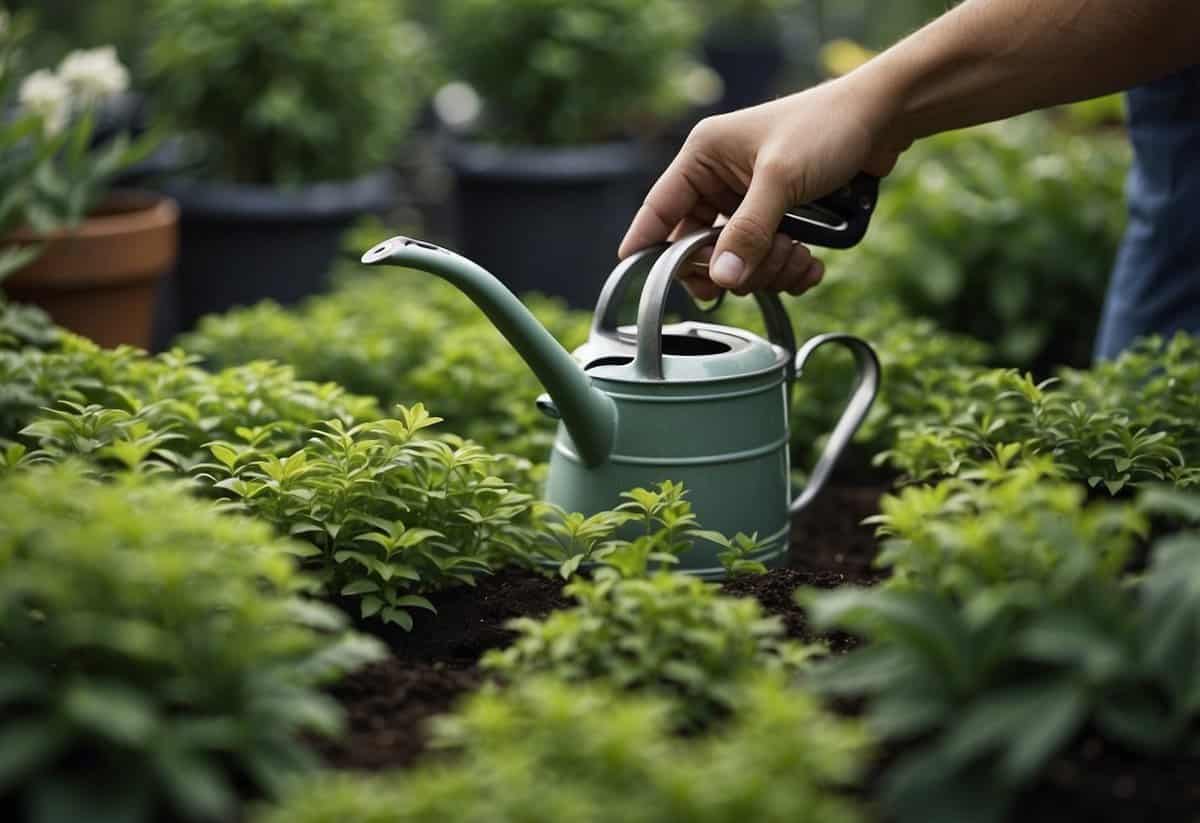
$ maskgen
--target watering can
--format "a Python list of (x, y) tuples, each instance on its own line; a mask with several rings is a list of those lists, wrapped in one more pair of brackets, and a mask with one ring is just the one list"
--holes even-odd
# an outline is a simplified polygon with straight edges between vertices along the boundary
[[(879, 387), (880, 367), (871, 346), (857, 337), (838, 333), (822, 334), (797, 347), (788, 316), (776, 294), (755, 293), (769, 339), (740, 329), (698, 320), (664, 324), (666, 300), (676, 276), (699, 250), (712, 245), (720, 231), (715, 227), (642, 250), (619, 263), (602, 287), (588, 341), (570, 355), (495, 276), (453, 251), (419, 240), (396, 236), (365, 252), (364, 265), (393, 264), (436, 274), (459, 288), (483, 311), (532, 369), (548, 392), (535, 400), (541, 411), (559, 421), (544, 498), (568, 511), (590, 514), (619, 506), (621, 492), (670, 480), (684, 483), (699, 523), (727, 535), (757, 533), (759, 548), (746, 559), (781, 566), (789, 549), (791, 516), (811, 503), (828, 480), (835, 463), (868, 412)], [(816, 349), (829, 345), (845, 346), (854, 356), (858, 375), (846, 407), (828, 439), (803, 491), (793, 500), (790, 479), (788, 416), (790, 388)], [(878, 179), (861, 174), (844, 189), (787, 214), (779, 230), (807, 244), (836, 248), (853, 246), (864, 234), (877, 198)], [(680, 569), (710, 579), (722, 578), (718, 545), (698, 538), (680, 557)], [(630, 284), (645, 274), (635, 326), (617, 326), (617, 311)]]

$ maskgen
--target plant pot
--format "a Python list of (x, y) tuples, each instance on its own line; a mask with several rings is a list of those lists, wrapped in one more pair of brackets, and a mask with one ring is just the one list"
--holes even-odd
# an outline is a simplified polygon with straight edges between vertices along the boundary
[(41, 256), (3, 281), (3, 289), (12, 300), (35, 304), (46, 310), (55, 322), (108, 348), (123, 343), (146, 348), (150, 347), (153, 311), (160, 281), (176, 259), (178, 244), (178, 208), (172, 200), (147, 193), (130, 191), (113, 193), (94, 214), (73, 229), (58, 232), (43, 240), (27, 230), (11, 234), (7, 241), (20, 244), (47, 243)]
[(703, 42), (704, 61), (723, 79), (723, 94), (714, 107), (716, 111), (725, 112), (747, 107), (763, 102), (771, 97), (775, 81), (785, 64), (785, 56), (782, 39), (778, 29), (763, 25), (739, 25), (729, 22), (715, 25), (706, 35)]
[(631, 141), (570, 148), (506, 147), (491, 144), (455, 141), (448, 144), (448, 161), (455, 179), (458, 233), (457, 250), (494, 273), (515, 293), (535, 291), (564, 298), (575, 308), (593, 307), (604, 279), (615, 265), (618, 246), (648, 187), (646, 162), (640, 145)]
[(175, 334), (193, 328), (199, 317), (270, 298), (286, 306), (328, 288), (330, 270), (338, 252), (342, 233), (363, 214), (384, 213), (393, 201), (394, 189), (391, 173), (379, 172), (349, 181), (321, 183), (295, 188), (204, 182), (186, 179), (169, 180), (159, 187), (179, 203), (181, 214), (181, 239), (179, 260), (160, 306), (162, 318), (155, 332), (156, 347), (164, 346)]

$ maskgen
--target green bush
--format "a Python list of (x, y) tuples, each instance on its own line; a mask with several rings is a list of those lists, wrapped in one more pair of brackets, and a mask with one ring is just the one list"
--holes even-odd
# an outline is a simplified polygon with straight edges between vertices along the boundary
[(867, 242), (839, 260), (850, 276), (865, 278), (877, 292), (895, 295), (910, 312), (935, 319), (940, 327), (993, 343), (999, 364), (1045, 371), (1058, 364), (1081, 366), (1088, 363), (1104, 293), (1125, 219), (1123, 188), (1129, 153), (1127, 144), (1116, 135), (1077, 135), (1056, 128), (1051, 120), (1040, 115), (932, 138), (916, 145), (887, 179)]
[(1076, 484), (1052, 481), (1056, 471), (1052, 461), (1041, 459), (1014, 468), (1001, 463), (930, 486), (911, 486), (881, 499), (881, 513), (865, 522), (879, 524), (878, 533), (885, 538), (876, 563), (893, 571), (888, 586), (906, 589), (930, 589), (957, 598), (969, 616), (983, 614), (1015, 598), (1040, 596), (1046, 586), (1075, 587), (1077, 574), (1087, 574), (1115, 581), (1126, 567), (1136, 538), (1145, 536), (1147, 525), (1142, 515), (1127, 506), (1097, 504), (1084, 508), (1085, 490)]
[[(700, 728), (740, 708), (739, 684), (757, 670), (791, 670), (819, 650), (786, 642), (780, 619), (765, 616), (755, 599), (720, 596), (719, 587), (690, 576), (664, 570), (650, 571), (651, 564), (670, 565), (696, 534), (724, 539), (695, 529), (695, 519), (679, 485), (666, 482), (656, 491), (637, 489), (622, 495), (630, 501), (617, 511), (571, 520), (572, 545), (584, 539), (596, 547), (587, 554), (571, 554), (574, 569), (584, 557), (599, 563), (590, 579), (575, 579), (564, 590), (578, 605), (540, 619), (518, 618), (509, 624), (519, 635), (510, 647), (487, 653), (481, 665), (507, 679), (523, 680), (544, 673), (566, 682), (594, 682), (673, 698), (676, 721), (684, 728)], [(608, 539), (620, 525), (638, 536), (630, 540)]]
[(60, 345), (63, 333), (42, 309), (32, 306), (9, 302), (0, 293), (0, 352), (17, 351), (29, 347), (44, 350), (52, 350)]
[(446, 0), (440, 7), (440, 25), (449, 73), (475, 88), (484, 101), (485, 136), (507, 143), (538, 145), (595, 143), (625, 136), (641, 119), (675, 113), (684, 102), (678, 84), (686, 54), (700, 32), (686, 5), (674, 0)]
[[(79, 456), (90, 458), (102, 471), (185, 471), (199, 481), (198, 490), (226, 499), (225, 507), (247, 512), (312, 545), (297, 553), (330, 595), (355, 599), (360, 614), (411, 629), (410, 608), (435, 609), (423, 595), (457, 584), (470, 584), (503, 562), (525, 560), (529, 540), (530, 498), (493, 473), (499, 462), (477, 446), (452, 437), (440, 440), (418, 438), (416, 433), (439, 422), (419, 406), (397, 409), (397, 418), (350, 425), (339, 417), (301, 428), (285, 422), (259, 423), (238, 404), (236, 393), (226, 412), (202, 432), (179, 425), (165, 400), (133, 412), (96, 405), (52, 410), (20, 432), (38, 442), (40, 449), (25, 454), (20, 447), (0, 455), (7, 463), (57, 462)], [(278, 367), (260, 363), (231, 370), (234, 374), (260, 366)], [(300, 432), (313, 435), (301, 446)]]
[(127, 474), (109, 486), (89, 481), (73, 466), (8, 473), (0, 479), (0, 649), (0, 798), (16, 818), (33, 821), (93, 820), (230, 819), (239, 795), (275, 791), (286, 778), (314, 763), (299, 734), (336, 732), (341, 719), (336, 704), (316, 689), (321, 681), (383, 653), (372, 641), (346, 632), (338, 613), (301, 597), (311, 584), (296, 573), (291, 555), (299, 546), (276, 538), (265, 523), (214, 514), (210, 505), (191, 498), (181, 486)]
[(537, 679), (506, 691), (484, 690), (438, 726), (440, 742), (454, 750), (453, 760), (429, 763), (410, 772), (372, 776), (333, 774), (299, 784), (285, 801), (254, 816), (255, 823), (333, 823), (351, 819), (365, 823), (429, 823), (446, 820), (537, 823), (657, 823), (686, 820), (692, 823), (737, 823), (751, 819), (768, 823), (850, 823), (864, 818), (858, 804), (842, 791), (859, 775), (868, 743), (857, 723), (826, 715), (810, 696), (765, 675), (745, 691), (743, 713), (717, 733), (686, 741), (671, 735), (668, 706), (653, 700), (622, 695), (598, 688)]
[[(343, 269), (334, 293), (315, 297), (288, 311), (270, 302), (202, 319), (198, 330), (180, 339), (181, 346), (218, 368), (257, 359), (275, 359), (293, 366), (299, 374), (313, 380), (338, 382), (349, 390), (378, 397), (383, 405), (425, 403), (445, 418), (450, 429), (490, 449), (544, 463), (553, 442), (554, 425), (534, 407), (534, 400), (543, 390), (530, 369), (475, 306), (455, 288), (426, 273), (401, 270), (366, 270), (356, 266)], [(560, 302), (529, 295), (524, 300), (541, 322), (569, 349), (585, 341), (589, 322), (586, 313), (566, 310)]]
[[(197, 359), (176, 351), (152, 357), (135, 348), (102, 349), (82, 338), (62, 331), (48, 352), (26, 347), (17, 350), (0, 348), (0, 438), (12, 439), (37, 417), (43, 420), (29, 437), (63, 437), (81, 432), (55, 424), (54, 419), (77, 415), (81, 411), (60, 405), (66, 403), (112, 410), (118, 417), (101, 419), (93, 413), (88, 425), (107, 425), (132, 416), (145, 422), (155, 436), (168, 437), (175, 454), (190, 460), (202, 455), (203, 445), (211, 440), (236, 438), (238, 429), (269, 426), (271, 448), (281, 451), (300, 447), (316, 422), (336, 418), (349, 423), (381, 416), (374, 400), (347, 394), (340, 386), (297, 380), (291, 368), (268, 363), (251, 363), (212, 374), (196, 366)], [(71, 440), (70, 451), (87, 454), (101, 446), (91, 435)], [(47, 415), (40, 410), (52, 407), (60, 409)]]
[(890, 421), (895, 431), (893, 445), (877, 457), (917, 481), (952, 475), (999, 459), (1010, 465), (1037, 456), (1051, 456), (1065, 477), (1105, 488), (1113, 495), (1130, 486), (1165, 480), (1186, 488), (1200, 481), (1200, 439), (1193, 421), (1200, 406), (1200, 342), (1182, 333), (1168, 342), (1153, 338), (1142, 341), (1115, 361), (1085, 371), (1063, 370), (1058, 379), (1037, 382), (1012, 370), (985, 370), (974, 368), (933, 369), (924, 375), (925, 394), (912, 396), (912, 404)]
[(398, 0), (275, 0), (265, 3), (252, 0), (154, 0), (151, 19), (155, 33), (146, 58), (146, 71), (156, 108), (173, 126), (204, 139), (215, 175), (237, 182), (264, 184), (295, 184), (344, 179), (377, 170), (389, 162), (392, 152), (435, 80), (425, 32), (397, 16)]
[[(980, 823), (1004, 819), (1012, 801), (1085, 727), (1133, 751), (1152, 753), (1192, 750), (1198, 743), (1200, 669), (1193, 663), (1200, 619), (1200, 532), (1189, 532), (1160, 540), (1151, 548), (1149, 570), (1133, 582), (1116, 573), (1129, 545), (1125, 530), (1104, 525), (1138, 518), (1129, 503), (1113, 508), (1083, 505), (1069, 489), (1051, 488), (1042, 493), (1045, 531), (1027, 551), (1013, 550), (1031, 519), (1028, 502), (1006, 491), (991, 497), (982, 528), (967, 513), (939, 519), (943, 527), (926, 542), (943, 547), (942, 561), (931, 555), (924, 579), (932, 585), (808, 592), (802, 596), (816, 627), (844, 629), (864, 636), (871, 642), (818, 667), (811, 681), (829, 692), (865, 702), (867, 725), (898, 753), (888, 764), (880, 785), (883, 810), (901, 823)], [(965, 600), (958, 586), (945, 584), (950, 575), (969, 566), (972, 574), (994, 557), (1009, 568), (988, 570), (1009, 580)], [(1144, 508), (1189, 513), (1194, 522), (1200, 506), (1196, 496), (1159, 492), (1145, 500)], [(973, 563), (965, 564), (961, 546), (978, 540)], [(1006, 535), (994, 525), (1007, 515), (1018, 535)], [(1044, 563), (1038, 552), (1059, 553), (1058, 562)]]

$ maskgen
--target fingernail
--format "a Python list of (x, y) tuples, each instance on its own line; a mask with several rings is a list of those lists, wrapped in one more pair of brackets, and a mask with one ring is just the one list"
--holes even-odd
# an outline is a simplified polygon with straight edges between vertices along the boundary
[(709, 268), (709, 274), (712, 281), (718, 285), (727, 288), (736, 287), (743, 278), (745, 271), (744, 261), (732, 251), (724, 251)]

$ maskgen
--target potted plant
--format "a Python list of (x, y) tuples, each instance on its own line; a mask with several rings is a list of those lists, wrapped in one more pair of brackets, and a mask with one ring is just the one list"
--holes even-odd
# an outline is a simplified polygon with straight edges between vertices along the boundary
[(287, 304), (323, 288), (342, 232), (359, 215), (386, 211), (395, 194), (387, 164), (430, 84), (429, 53), (422, 30), (400, 17), (395, 0), (297, 0), (254, 4), (239, 0), (156, 0), (152, 10), (156, 31), (145, 58), (154, 111), (191, 140), (197, 165), (187, 175), (170, 178), (162, 187), (180, 203), (182, 214), (181, 256), (174, 280), (179, 327), (189, 329), (200, 315), (268, 298)]
[(795, 4), (795, 0), (707, 0), (706, 6), (709, 22), (702, 44), (704, 60), (721, 77), (723, 88), (722, 94), (715, 107), (717, 111), (729, 111), (761, 103), (770, 96), (775, 81), (786, 62), (779, 17), (782, 11)]
[[(123, 169), (145, 157), (157, 142), (152, 132), (134, 141), (125, 133), (94, 142), (97, 106), (126, 90), (129, 75), (110, 46), (68, 54), (55, 71), (41, 69), (22, 79), (16, 99), (0, 122), (0, 192), (0, 277), (8, 297), (42, 306), (58, 323), (109, 347), (124, 343), (148, 347), (155, 294), (161, 277), (172, 266), (177, 246), (177, 208), (169, 199), (141, 192), (109, 190), (109, 183)], [(23, 19), (0, 18), (0, 100), (7, 102), (17, 84), (16, 70), (21, 44), (30, 28)]]
[(442, 90), (437, 101), (445, 121), (467, 120), (471, 90), (478, 95), (482, 110), (469, 135), (457, 135), (448, 142), (448, 158), (456, 183), (461, 251), (492, 270), (516, 291), (533, 289), (566, 297), (574, 306), (593, 304), (602, 278), (615, 263), (617, 246), (649, 183), (640, 145), (635, 138), (650, 122), (681, 108), (686, 100), (681, 86), (688, 70), (687, 52), (696, 39), (694, 16), (676, 0), (448, 0), (440, 8), (448, 69), (460, 83)]

